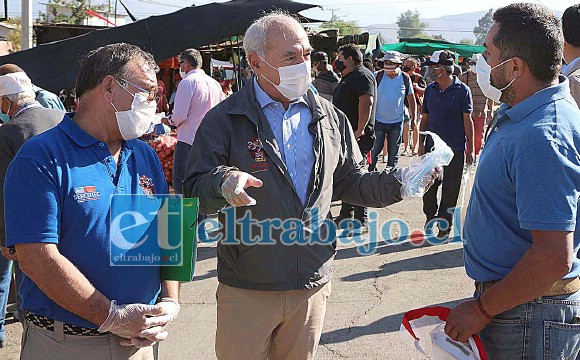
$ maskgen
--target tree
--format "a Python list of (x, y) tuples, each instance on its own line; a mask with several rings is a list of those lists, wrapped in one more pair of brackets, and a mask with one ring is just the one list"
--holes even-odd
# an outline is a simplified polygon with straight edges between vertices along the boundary
[(342, 19), (335, 15), (333, 15), (330, 21), (322, 23), (321, 27), (323, 28), (334, 29), (338, 29), (340, 35), (349, 35), (362, 33), (360, 27), (357, 21), (349, 21)]
[(494, 22), (492, 17), (493, 13), (493, 9), (490, 9), (483, 17), (478, 20), (478, 25), (474, 28), (473, 32), (476, 37), (475, 45), (483, 45), (485, 41), (486, 34), (493, 23)]
[(459, 41), (461, 42), (458, 43), (463, 44), (472, 45), (474, 44), (473, 40), (465, 38)]
[[(47, 9), (49, 9), (51, 17), (48, 16), (48, 14), (39, 12), (38, 22), (49, 22), (49, 17), (53, 23), (65, 23), (78, 25), (82, 24), (89, 16), (87, 13), (88, 10), (97, 11), (103, 11), (108, 7), (104, 4), (91, 4), (89, 0), (49, 0), (47, 4)], [(62, 8), (70, 8), (71, 14), (62, 13)]]
[(409, 10), (408, 11), (401, 13), (398, 17), (396, 22), (399, 28), (398, 33), (399, 38), (414, 37), (421, 34), (426, 27), (427, 27), (427, 23), (420, 21), (420, 14), (418, 10), (413, 11)]
[(12, 31), (7, 35), (6, 40), (12, 44), (12, 49), (16, 51), (20, 50), (21, 30), (21, 19), (19, 18), (13, 18), (6, 21), (8, 23), (16, 26), (17, 28), (16, 30)]
[(431, 37), (435, 40), (446, 41), (446, 40), (443, 36), (442, 34), (435, 34)]

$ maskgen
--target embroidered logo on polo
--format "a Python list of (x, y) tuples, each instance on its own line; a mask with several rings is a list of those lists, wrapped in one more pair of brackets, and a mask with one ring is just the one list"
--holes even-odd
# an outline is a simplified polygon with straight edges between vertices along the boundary
[(145, 175), (141, 175), (139, 178), (139, 184), (143, 191), (145, 195), (154, 195), (155, 191), (153, 181), (151, 178)]
[(267, 161), (266, 160), (266, 156), (264, 151), (262, 142), (258, 139), (250, 139), (250, 141), (248, 141), (248, 148), (255, 162), (259, 162), (258, 163)]
[(73, 197), (78, 203), (82, 203), (84, 202), (97, 200), (100, 198), (101, 194), (97, 190), (96, 186), (84, 186), (82, 187), (77, 187), (73, 189), (75, 193)]

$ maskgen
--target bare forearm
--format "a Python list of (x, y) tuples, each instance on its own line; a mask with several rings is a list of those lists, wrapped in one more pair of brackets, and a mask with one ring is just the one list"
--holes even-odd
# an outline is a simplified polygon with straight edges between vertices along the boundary
[(355, 130), (363, 131), (368, 123), (371, 115), (373, 103), (373, 97), (367, 95), (359, 97), (358, 114), (359, 112), (358, 129)]
[(67, 259), (59, 253), (57, 249), (44, 248), (38, 252), (28, 252), (26, 248), (39, 244), (19, 244), (16, 248), (22, 270), (40, 289), (46, 295), (57, 304), (63, 308), (78, 315), (96, 325), (102, 324), (107, 318), (111, 301), (97, 290), (83, 274)]
[(490, 315), (496, 315), (506, 311), (540, 296), (556, 282), (562, 277), (561, 273), (554, 272), (550, 263), (546, 263), (545, 255), (529, 250), (507, 276), (484, 293), (481, 297), (482, 305)]
[(425, 140), (425, 135), (421, 134), (426, 131), (427, 131), (428, 127), (428, 116), (427, 114), (423, 114), (421, 119), (420, 126), (419, 140), (419, 144), (424, 144)]
[(180, 284), (178, 281), (171, 281), (167, 280), (162, 282), (161, 287), (161, 292), (160, 297), (163, 298), (168, 297), (177, 300), (179, 300), (179, 296)]
[(483, 306), (490, 315), (495, 315), (527, 302), (543, 294), (557, 281), (567, 274), (571, 267), (574, 256), (574, 247), (573, 232), (542, 232), (532, 231), (535, 244), (528, 250), (507, 276), (484, 293), (481, 298)]
[(471, 115), (469, 115), (464, 117), (464, 127), (467, 140), (470, 149), (474, 149), (474, 139), (473, 135), (474, 131), (474, 127)]

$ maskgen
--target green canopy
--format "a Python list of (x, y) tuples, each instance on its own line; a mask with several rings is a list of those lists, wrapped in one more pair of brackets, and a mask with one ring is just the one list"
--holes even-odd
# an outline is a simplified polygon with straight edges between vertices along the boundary
[[(439, 50), (449, 50), (457, 53), (463, 57), (470, 57), (474, 54), (481, 53), (485, 50), (485, 47), (481, 46), (465, 44), (458, 44), (439, 41), (432, 41), (426, 40), (414, 39), (410, 41), (404, 41), (393, 44), (384, 44), (380, 47), (383, 52), (388, 50), (395, 51), (406, 54), (417, 55), (432, 55), (433, 52)], [(401, 39), (404, 40), (411, 40), (409, 39)]]

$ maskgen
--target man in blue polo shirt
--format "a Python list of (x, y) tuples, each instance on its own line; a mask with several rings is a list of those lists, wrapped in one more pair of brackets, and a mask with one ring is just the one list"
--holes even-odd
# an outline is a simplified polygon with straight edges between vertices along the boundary
[[(461, 185), (462, 176), (465, 163), (472, 164), (474, 156), (473, 149), (473, 122), (471, 117), (472, 107), (472, 99), (469, 87), (460, 81), (453, 73), (454, 57), (448, 50), (434, 52), (430, 59), (426, 63), (433, 71), (436, 77), (435, 81), (427, 86), (425, 91), (420, 128), (421, 131), (430, 131), (437, 134), (453, 151), (454, 156), (450, 164), (444, 168), (443, 180), (436, 180), (434, 184), (425, 194), (423, 198), (423, 210), (426, 216), (426, 227), (437, 219), (439, 229), (438, 238), (445, 238), (451, 231), (453, 216), (450, 212), (456, 207)], [(433, 146), (432, 137), (419, 134), (419, 152), (420, 156), (431, 150)], [(442, 185), (441, 201), (438, 205), (437, 197), (438, 189)], [(466, 139), (468, 143), (470, 151), (466, 153)]]
[(559, 75), (563, 48), (563, 37), (559, 20), (547, 7), (534, 4), (513, 4), (497, 10), (493, 17), (494, 21), (485, 40), (485, 50), (477, 65), (478, 81), (485, 95), (495, 101), (504, 102), (494, 122), (481, 156), (464, 226), (465, 267), (468, 275), (476, 281), (476, 299), (461, 303), (448, 317), (446, 332), (454, 339), (465, 341), (469, 335), (479, 332), (489, 359), (576, 359), (580, 349), (580, 279), (580, 260), (577, 255), (580, 244), (577, 207), (580, 194), (580, 113), (569, 91), (569, 80)]
[(179, 310), (177, 281), (161, 281), (159, 266), (111, 266), (111, 243), (119, 239), (112, 230), (111, 215), (111, 196), (117, 194), (167, 194), (168, 190), (158, 157), (148, 145), (135, 139), (149, 129), (155, 115), (156, 72), (157, 68), (152, 56), (133, 45), (113, 44), (92, 51), (81, 61), (76, 90), (80, 100), (77, 113), (66, 115), (58, 126), (26, 142), (9, 166), (5, 183), (5, 210), (7, 246), (14, 245), (24, 275), (19, 290), (25, 315), (21, 359), (151, 359), (156, 356), (157, 348), (149, 346), (167, 337), (165, 326), (176, 317)]

